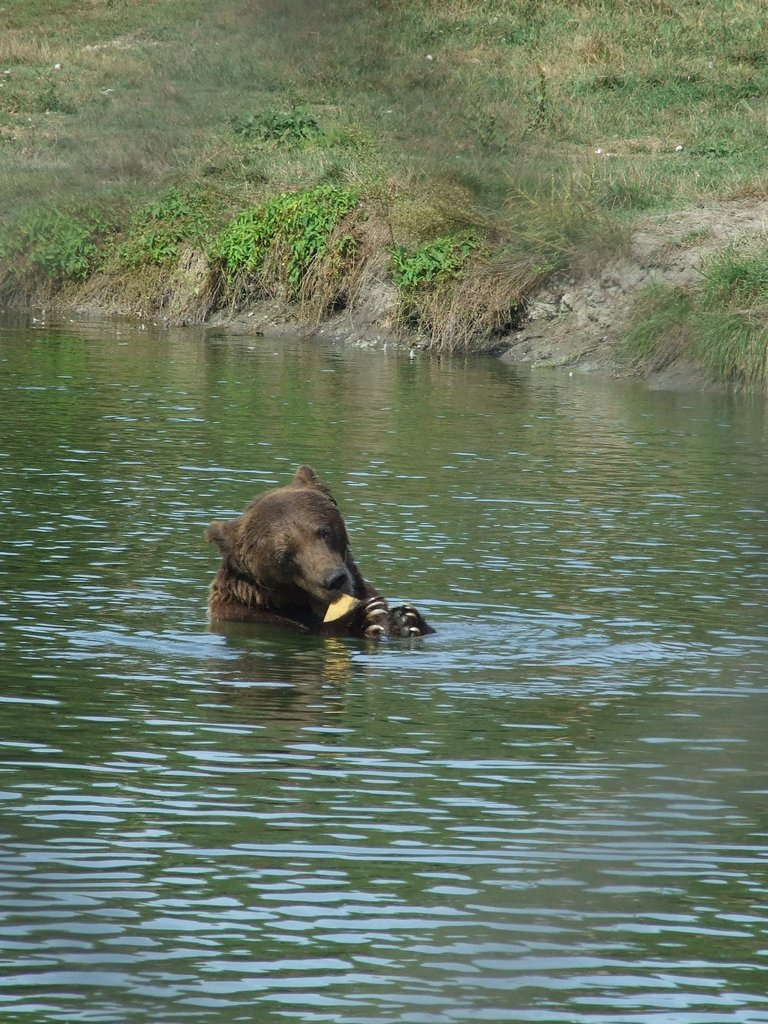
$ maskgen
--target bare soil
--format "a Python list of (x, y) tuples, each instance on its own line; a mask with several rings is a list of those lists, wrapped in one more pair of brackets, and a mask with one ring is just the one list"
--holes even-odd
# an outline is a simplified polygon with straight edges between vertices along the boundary
[[(600, 272), (580, 280), (564, 275), (551, 279), (531, 300), (525, 325), (506, 339), (502, 359), (539, 366), (564, 367), (613, 375), (627, 374), (616, 358), (617, 347), (629, 324), (635, 300), (642, 289), (657, 283), (686, 287), (695, 285), (705, 259), (730, 244), (763, 234), (768, 230), (768, 200), (741, 200), (704, 204), (648, 219), (633, 230), (627, 256), (603, 268)], [(663, 369), (646, 377), (649, 385), (656, 388), (697, 389), (723, 386), (686, 359), (678, 359)]]

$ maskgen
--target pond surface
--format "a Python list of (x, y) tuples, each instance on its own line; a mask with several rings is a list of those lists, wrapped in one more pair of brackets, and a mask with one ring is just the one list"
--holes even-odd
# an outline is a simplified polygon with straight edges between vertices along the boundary
[[(105, 324), (0, 332), (0, 644), (0, 1021), (112, 1024), (470, 1024), (754, 1024), (768, 1021), (768, 408), (761, 398), (650, 392), (633, 384), (511, 368), (503, 363), (339, 350), (315, 343), (147, 332)], [(242, 627), (215, 633), (206, 622), (206, 594), (218, 557), (202, 536), (210, 519), (237, 515), (256, 492), (288, 481), (300, 462), (310, 462), (333, 488), (348, 522), (358, 563), (387, 597), (418, 602), (439, 632), (423, 640), (374, 646)]]

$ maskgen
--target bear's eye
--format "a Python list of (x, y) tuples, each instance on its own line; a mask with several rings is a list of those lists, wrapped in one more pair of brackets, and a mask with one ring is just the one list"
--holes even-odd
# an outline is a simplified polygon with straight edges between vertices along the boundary
[(276, 560), (281, 569), (285, 570), (291, 565), (292, 559), (291, 551), (283, 550), (277, 554)]
[(326, 541), (330, 541), (332, 537), (332, 533), (330, 527), (325, 526), (318, 529), (317, 534), (318, 538)]

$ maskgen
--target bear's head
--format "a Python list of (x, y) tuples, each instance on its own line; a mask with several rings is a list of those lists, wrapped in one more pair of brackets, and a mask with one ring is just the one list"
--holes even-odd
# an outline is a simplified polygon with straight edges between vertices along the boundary
[(261, 606), (274, 609), (308, 606), (321, 617), (328, 605), (342, 594), (359, 595), (359, 573), (349, 550), (349, 541), (345, 524), (334, 499), (310, 466), (300, 466), (291, 484), (257, 497), (239, 518), (225, 522), (213, 522), (205, 535), (217, 545), (222, 555), (224, 571), (254, 588)]

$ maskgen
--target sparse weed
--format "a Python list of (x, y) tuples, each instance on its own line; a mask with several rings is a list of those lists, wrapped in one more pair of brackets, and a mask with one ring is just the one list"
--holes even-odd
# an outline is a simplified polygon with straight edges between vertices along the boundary
[(61, 90), (57, 83), (52, 80), (48, 80), (43, 83), (35, 95), (33, 103), (33, 110), (40, 113), (60, 113), (72, 115), (77, 113), (77, 109), (73, 103), (63, 95)]

